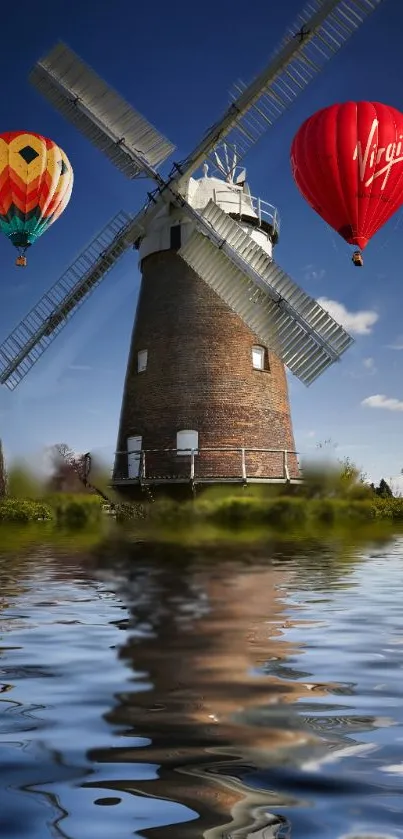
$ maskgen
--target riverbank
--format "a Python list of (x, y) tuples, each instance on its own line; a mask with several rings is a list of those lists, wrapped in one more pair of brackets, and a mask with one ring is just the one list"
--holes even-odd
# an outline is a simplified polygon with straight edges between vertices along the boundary
[(292, 529), (296, 528), (338, 525), (354, 526), (360, 523), (368, 523), (381, 520), (399, 522), (403, 522), (403, 498), (384, 498), (374, 495), (370, 498), (357, 499), (349, 497), (341, 498), (310, 498), (286, 495), (270, 497), (270, 495), (245, 493), (245, 495), (209, 496), (202, 496), (192, 501), (179, 503), (166, 499), (157, 501), (147, 508), (147, 520), (160, 525), (181, 525), (203, 523), (228, 527), (263, 526)]
[(0, 500), (0, 523), (16, 523), (53, 522), (62, 526), (90, 525), (95, 524), (102, 519), (104, 505), (102, 499), (95, 495), (56, 493), (38, 499), (30, 499), (7, 497)]
[(123, 562), (163, 561), (170, 565), (181, 567), (200, 559), (214, 563), (228, 562), (239, 550), (247, 563), (263, 551), (267, 557), (281, 555), (293, 556), (303, 554), (307, 556), (318, 555), (323, 562), (328, 551), (336, 551), (341, 558), (345, 559), (364, 546), (386, 546), (403, 531), (403, 527), (386, 520), (374, 521), (350, 527), (339, 525), (295, 529), (277, 528), (264, 526), (227, 527), (204, 523), (188, 523), (184, 526), (162, 525), (156, 527), (145, 520), (134, 525), (133, 521), (117, 527), (110, 517), (104, 517), (101, 523), (80, 527), (62, 527), (51, 521), (27, 523), (22, 526), (18, 523), (0, 523), (0, 559), (11, 556), (37, 556), (39, 564), (44, 556), (79, 556), (90, 566), (108, 565), (112, 562), (117, 569)]
[[(273, 495), (248, 489), (241, 493), (207, 493), (187, 502), (176, 502), (168, 498), (162, 498), (154, 502), (136, 506), (124, 505), (124, 515), (117, 517), (131, 520), (134, 525), (142, 519), (156, 526), (181, 526), (202, 524), (226, 527), (267, 527), (292, 529), (306, 527), (341, 525), (347, 526), (378, 521), (403, 522), (403, 498), (382, 498), (376, 495), (364, 498), (344, 497), (306, 497), (295, 495)], [(96, 495), (87, 495), (56, 493), (42, 499), (34, 500), (8, 497), (0, 501), (0, 522), (17, 523), (44, 521), (64, 526), (93, 525), (101, 521), (105, 513), (105, 503)]]

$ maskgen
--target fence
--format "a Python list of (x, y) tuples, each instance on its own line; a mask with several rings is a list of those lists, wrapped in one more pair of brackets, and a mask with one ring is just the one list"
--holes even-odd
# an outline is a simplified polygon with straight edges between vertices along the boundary
[[(255, 217), (257, 225), (264, 228), (268, 226), (272, 229), (273, 235), (278, 238), (280, 230), (280, 217), (277, 208), (258, 197), (253, 196), (240, 190), (234, 190), (232, 193), (227, 190), (214, 190), (214, 199), (217, 204), (221, 203), (226, 205), (226, 211), (242, 217), (248, 217), (248, 219)], [(227, 209), (230, 205), (231, 209)]]
[(223, 481), (244, 483), (253, 482), (281, 483), (299, 481), (300, 473), (297, 452), (283, 449), (224, 447), (200, 447), (196, 450), (170, 448), (162, 449), (147, 449), (116, 452), (113, 484), (142, 483), (167, 483), (171, 482), (210, 483)]

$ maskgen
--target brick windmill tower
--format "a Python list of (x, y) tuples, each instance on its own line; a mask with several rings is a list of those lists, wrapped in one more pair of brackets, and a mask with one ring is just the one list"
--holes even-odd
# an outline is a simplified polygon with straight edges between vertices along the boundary
[(341, 356), (353, 339), (273, 261), (272, 252), (280, 231), (276, 209), (251, 194), (239, 162), (382, 0), (311, 0), (262, 73), (249, 86), (239, 85), (226, 114), (208, 131), (184, 162), (174, 163), (166, 179), (156, 169), (171, 154), (173, 146), (62, 43), (56, 46), (32, 71), (31, 80), (41, 93), (128, 177), (149, 176), (156, 186), (137, 216), (119, 212), (0, 346), (0, 382), (14, 389), (128, 248), (137, 249), (142, 279), (124, 389), (113, 484), (130, 497), (143, 485), (179, 486), (232, 481), (270, 482), (299, 479), (284, 365), (308, 385)]
[[(149, 476), (156, 481), (200, 482), (240, 480), (263, 481), (299, 479), (284, 363), (256, 335), (241, 316), (228, 305), (179, 254), (188, 241), (193, 229), (185, 213), (174, 207), (161, 210), (139, 244), (139, 262), (142, 280), (127, 369), (119, 429), (117, 467), (114, 480), (124, 483), (129, 476), (135, 479), (141, 467), (145, 480)], [(196, 211), (203, 212), (210, 202), (237, 222), (270, 259), (279, 234), (279, 219), (274, 207), (250, 194), (244, 169), (240, 173), (226, 148), (224, 157), (217, 159), (218, 176), (209, 176), (209, 166), (204, 164), (202, 177), (188, 180), (187, 200)], [(251, 291), (249, 309), (257, 307)], [(132, 450), (127, 469), (127, 448)]]

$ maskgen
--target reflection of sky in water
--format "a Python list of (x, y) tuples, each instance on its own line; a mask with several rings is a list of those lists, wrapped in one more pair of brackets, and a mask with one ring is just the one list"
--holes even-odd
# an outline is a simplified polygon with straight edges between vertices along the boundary
[(165, 567), (142, 565), (104, 569), (95, 576), (78, 563), (41, 557), (42, 571), (34, 570), (39, 560), (0, 564), (1, 601), (0, 699), (1, 785), (8, 787), (6, 807), (0, 809), (0, 835), (22, 839), (42, 839), (55, 835), (76, 839), (145, 835), (159, 839), (223, 839), (337, 839), (351, 829), (403, 836), (401, 793), (403, 726), (402, 680), (403, 650), (403, 611), (400, 606), (403, 584), (402, 541), (383, 549), (373, 548), (371, 558), (307, 553), (295, 560), (242, 566), (230, 559), (211, 568), (199, 563), (174, 573)]

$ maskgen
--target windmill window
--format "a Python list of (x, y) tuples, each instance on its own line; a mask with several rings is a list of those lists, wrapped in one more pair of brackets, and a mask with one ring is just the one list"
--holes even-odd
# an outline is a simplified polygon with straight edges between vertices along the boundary
[(147, 349), (145, 350), (140, 350), (137, 355), (137, 363), (138, 373), (143, 372), (145, 371), (147, 367), (148, 355), (148, 351)]
[(142, 436), (135, 435), (137, 436), (131, 436), (127, 438), (128, 466), (128, 478), (131, 479), (139, 478), (140, 470), (142, 443)]
[(181, 245), (181, 225), (175, 225), (170, 227), (170, 249), (171, 249), (176, 251), (180, 249)]
[(176, 446), (177, 450), (177, 454), (181, 456), (189, 456), (193, 450), (194, 454), (198, 454), (198, 432), (194, 430), (189, 430), (181, 430), (177, 432), (177, 441)]
[(266, 347), (256, 345), (252, 347), (252, 365), (254, 369), (264, 371), (268, 371), (269, 367), (268, 352)]

